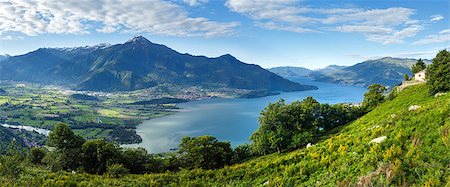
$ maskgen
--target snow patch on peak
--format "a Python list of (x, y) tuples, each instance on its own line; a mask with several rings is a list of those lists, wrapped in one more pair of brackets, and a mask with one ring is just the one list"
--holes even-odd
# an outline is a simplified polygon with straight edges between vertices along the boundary
[(150, 41), (141, 35), (137, 35), (139, 36), (136, 36), (128, 40), (127, 43), (132, 42), (148, 42)]

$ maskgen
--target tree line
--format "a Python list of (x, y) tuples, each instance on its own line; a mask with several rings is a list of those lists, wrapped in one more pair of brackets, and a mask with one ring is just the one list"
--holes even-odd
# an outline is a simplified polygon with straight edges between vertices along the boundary
[(143, 148), (122, 148), (117, 144), (106, 141), (102, 139), (86, 140), (72, 131), (69, 126), (63, 123), (59, 123), (49, 135), (46, 142), (47, 147), (41, 147), (31, 148), (27, 156), (30, 163), (44, 166), (53, 171), (80, 171), (95, 174), (109, 174), (113, 176), (117, 176), (130, 173), (137, 174), (162, 172), (167, 171), (174, 171), (182, 169), (191, 169), (195, 168), (212, 169), (220, 168), (226, 165), (239, 162), (243, 159), (241, 146), (235, 150), (232, 149), (229, 142), (222, 142), (211, 136), (187, 137), (183, 138), (179, 146), (179, 151), (173, 154), (167, 153), (162, 156), (154, 154), (150, 154)]

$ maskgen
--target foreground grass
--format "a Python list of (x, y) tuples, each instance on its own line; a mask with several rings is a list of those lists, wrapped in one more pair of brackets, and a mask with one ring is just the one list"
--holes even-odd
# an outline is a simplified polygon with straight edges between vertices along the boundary
[[(61, 172), (57, 173), (52, 173), (42, 168), (29, 167), (14, 184), (25, 185), (64, 186), (74, 185), (83, 186), (264, 186), (365, 186), (371, 185), (382, 186), (450, 186), (450, 94), (438, 97), (428, 96), (425, 84), (406, 88), (394, 99), (386, 102), (359, 119), (343, 127), (333, 135), (311, 147), (281, 154), (273, 154), (253, 159), (243, 163), (216, 170), (188, 170), (158, 174), (134, 175), (127, 175), (120, 178), (111, 178), (107, 176), (102, 176)], [(373, 139), (386, 136), (382, 143), (370, 143)], [(419, 109), (411, 111), (408, 108), (413, 105), (419, 105)]]

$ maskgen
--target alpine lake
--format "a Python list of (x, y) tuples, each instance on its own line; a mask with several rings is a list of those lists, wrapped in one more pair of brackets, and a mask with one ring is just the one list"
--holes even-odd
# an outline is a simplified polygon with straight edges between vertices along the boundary
[(307, 78), (291, 78), (290, 80), (304, 84), (317, 86), (320, 89), (316, 90), (293, 92), (284, 92), (279, 95), (248, 99), (238, 98), (227, 99), (225, 98), (215, 98), (183, 103), (176, 105), (181, 109), (175, 114), (145, 121), (136, 127), (137, 134), (142, 137), (142, 143), (136, 144), (122, 145), (125, 147), (142, 147), (153, 153), (172, 151), (176, 150), (181, 139), (185, 136), (195, 136), (210, 135), (215, 137), (222, 141), (229, 141), (232, 146), (250, 142), (248, 138), (258, 127), (258, 118), (262, 110), (270, 103), (283, 99), (288, 103), (300, 100), (310, 96), (322, 103), (327, 103), (331, 104), (340, 103), (358, 103), (362, 101), (363, 95), (368, 89), (361, 87), (320, 82), (317, 82)]

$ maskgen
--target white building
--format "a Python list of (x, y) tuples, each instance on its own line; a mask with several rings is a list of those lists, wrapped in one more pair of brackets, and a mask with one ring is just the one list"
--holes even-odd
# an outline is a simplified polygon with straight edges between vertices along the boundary
[(426, 81), (426, 70), (427, 69), (423, 70), (415, 74), (414, 75), (414, 80), (424, 82)]

